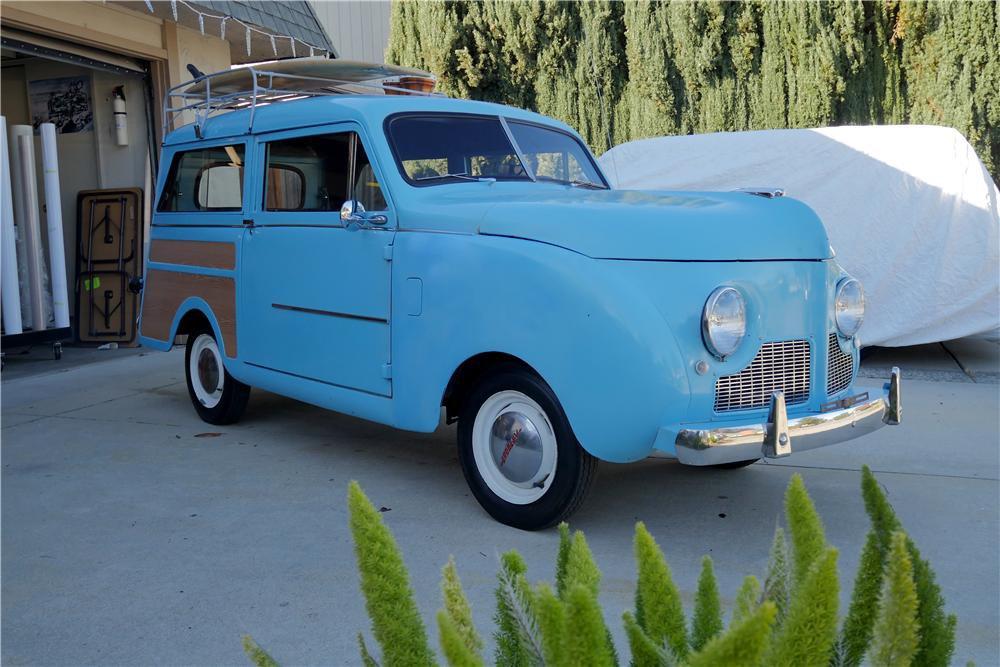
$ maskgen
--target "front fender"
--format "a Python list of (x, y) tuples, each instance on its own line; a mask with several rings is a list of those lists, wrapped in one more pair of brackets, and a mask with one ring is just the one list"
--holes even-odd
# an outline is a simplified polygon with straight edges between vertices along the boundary
[(665, 320), (646, 294), (610, 265), (558, 247), (532, 241), (480, 235), (411, 232), (397, 234), (393, 256), (393, 378), (396, 425), (417, 430), (432, 430), (439, 421), (441, 397), (454, 371), (468, 358), (492, 350), (515, 356), (537, 370), (557, 395), (582, 446), (597, 458), (618, 462), (634, 461), (649, 455), (663, 417), (680, 419), (687, 409), (688, 381), (677, 344)]

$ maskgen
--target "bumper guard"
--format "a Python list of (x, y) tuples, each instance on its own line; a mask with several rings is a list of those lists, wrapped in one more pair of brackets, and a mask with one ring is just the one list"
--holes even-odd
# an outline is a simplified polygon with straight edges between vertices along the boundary
[(788, 420), (784, 395), (780, 390), (772, 395), (767, 423), (704, 429), (683, 429), (678, 433), (675, 443), (676, 456), (681, 463), (700, 466), (744, 461), (762, 457), (779, 458), (795, 452), (814, 449), (860, 437), (887, 425), (898, 425), (901, 421), (900, 370), (894, 366), (889, 383), (884, 384), (879, 396), (872, 398), (866, 393), (839, 401), (842, 408)]

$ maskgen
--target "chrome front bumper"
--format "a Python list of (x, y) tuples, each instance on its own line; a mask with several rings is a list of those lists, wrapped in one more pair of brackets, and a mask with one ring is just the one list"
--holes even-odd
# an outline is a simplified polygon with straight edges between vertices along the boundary
[(703, 429), (683, 429), (678, 432), (675, 442), (676, 456), (681, 463), (700, 466), (752, 460), (760, 457), (779, 458), (795, 452), (813, 449), (860, 437), (887, 425), (899, 425), (901, 418), (900, 383), (900, 370), (894, 367), (889, 382), (884, 385), (878, 397), (871, 398), (869, 394), (862, 394), (839, 401), (841, 408), (788, 420), (783, 393), (779, 391), (772, 396), (768, 421), (764, 423)]

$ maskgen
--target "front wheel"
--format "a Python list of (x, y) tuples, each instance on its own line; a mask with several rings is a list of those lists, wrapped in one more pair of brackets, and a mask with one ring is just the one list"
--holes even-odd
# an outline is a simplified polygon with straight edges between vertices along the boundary
[(459, 458), (467, 481), (476, 499), (491, 516), (502, 523), (525, 530), (538, 530), (552, 526), (566, 518), (579, 507), (588, 491), (598, 462), (580, 446), (558, 401), (549, 386), (534, 374), (515, 368), (492, 375), (473, 390), (459, 416), (458, 436)]
[(210, 329), (192, 333), (189, 337), (185, 355), (185, 367), (188, 392), (195, 409), (202, 420), (213, 425), (225, 425), (234, 423), (240, 419), (246, 407), (250, 392), (250, 387), (234, 378), (226, 371), (218, 345)]

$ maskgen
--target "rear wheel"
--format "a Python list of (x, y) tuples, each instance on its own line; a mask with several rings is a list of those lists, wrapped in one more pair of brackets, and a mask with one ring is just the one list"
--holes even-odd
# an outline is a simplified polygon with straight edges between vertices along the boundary
[(502, 523), (525, 530), (538, 530), (552, 526), (566, 518), (579, 507), (588, 491), (598, 462), (580, 446), (557, 399), (549, 386), (534, 374), (518, 368), (511, 368), (492, 375), (475, 388), (460, 413), (458, 431), (459, 458), (469, 486), (478, 501), (489, 514)]
[(220, 425), (232, 424), (239, 420), (245, 409), (250, 393), (250, 387), (233, 378), (225, 368), (220, 350), (211, 330), (199, 330), (189, 335), (185, 356), (185, 367), (188, 392), (195, 409), (202, 420), (211, 424)]

